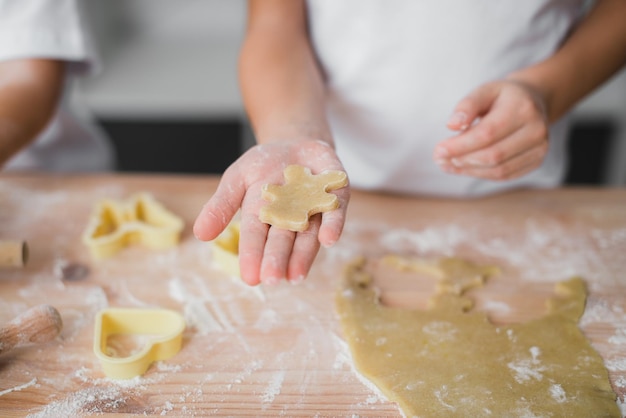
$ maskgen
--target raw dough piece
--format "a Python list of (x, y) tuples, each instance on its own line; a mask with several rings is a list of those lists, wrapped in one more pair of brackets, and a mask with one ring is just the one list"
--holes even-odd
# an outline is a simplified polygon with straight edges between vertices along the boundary
[(240, 272), (238, 252), (240, 229), (240, 221), (232, 221), (227, 227), (213, 242), (212, 248), (214, 259), (221, 269), (233, 276), (238, 277), (240, 276)]
[(325, 171), (314, 176), (308, 168), (296, 165), (291, 165), (284, 168), (285, 185), (265, 184), (261, 196), (270, 203), (260, 208), (259, 219), (263, 222), (284, 229), (301, 232), (306, 230), (309, 225), (309, 217), (317, 213), (335, 210), (339, 205), (338, 198), (333, 194), (327, 192), (347, 186), (348, 181), (346, 173), (342, 171), (332, 170)]
[(98, 259), (110, 257), (129, 244), (139, 243), (151, 249), (165, 249), (178, 244), (184, 224), (182, 220), (170, 212), (148, 193), (140, 193), (125, 201), (106, 199), (101, 200), (94, 210), (82, 238), (94, 258)]
[[(365, 270), (365, 259), (348, 265), (343, 283), (336, 296), (336, 304), (344, 334), (359, 372), (373, 383), (391, 400), (397, 402), (406, 417), (621, 417), (601, 356), (591, 346), (576, 324), (584, 310), (586, 291), (583, 281), (579, 277), (555, 285), (555, 296), (548, 301), (548, 313), (539, 319), (520, 324), (495, 326), (489, 322), (485, 313), (469, 311), (474, 303), (463, 294), (470, 288), (481, 286), (485, 278), (493, 272), (492, 268), (477, 266), (454, 259), (442, 260), (439, 266), (391, 257), (403, 268), (414, 268), (421, 273), (431, 272), (436, 278), (449, 282), (438, 289), (428, 310), (413, 310), (387, 307), (380, 304), (377, 292), (372, 286), (372, 276)], [(481, 271), (482, 280), (467, 280)]]

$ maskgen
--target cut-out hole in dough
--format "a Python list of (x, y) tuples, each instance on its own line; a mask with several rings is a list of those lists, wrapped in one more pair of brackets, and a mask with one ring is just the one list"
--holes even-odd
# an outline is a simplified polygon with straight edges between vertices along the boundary
[[(347, 265), (345, 276), (336, 294), (336, 304), (343, 335), (347, 342), (357, 370), (380, 389), (392, 401), (397, 402), (405, 416), (435, 417), (450, 416), (478, 417), (483, 416), (584, 416), (621, 417), (604, 362), (578, 327), (578, 321), (584, 310), (586, 291), (584, 283), (579, 277), (556, 284), (548, 303), (546, 314), (535, 320), (504, 326), (493, 325), (482, 312), (467, 312), (474, 302), (465, 295), (469, 288), (478, 286), (473, 277), (485, 267), (466, 264), (468, 274), (463, 273), (463, 262), (451, 261), (453, 268), (441, 275), (438, 289), (426, 310), (397, 308), (382, 305), (372, 277), (365, 269), (367, 265), (363, 259)], [(416, 261), (398, 259), (400, 267)], [(454, 281), (447, 273), (460, 273)]]

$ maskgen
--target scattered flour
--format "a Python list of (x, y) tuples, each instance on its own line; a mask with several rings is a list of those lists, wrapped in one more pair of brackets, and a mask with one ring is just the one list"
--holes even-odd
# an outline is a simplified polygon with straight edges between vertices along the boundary
[(434, 391), (434, 394), (437, 399), (443, 407), (452, 412), (456, 412), (457, 408), (450, 404), (446, 402), (446, 398), (448, 397), (448, 389), (446, 385), (442, 385), (441, 389), (437, 390)]
[(626, 346), (626, 329), (617, 329), (615, 334), (608, 339), (608, 342), (612, 344), (618, 345), (622, 345)]
[(605, 364), (606, 368), (610, 371), (617, 372), (626, 372), (626, 357), (619, 357), (621, 358), (616, 358), (605, 360)]
[(81, 382), (99, 386), (108, 385), (113, 385), (119, 388), (123, 388), (127, 389), (132, 388), (144, 389), (146, 388), (145, 384), (154, 382), (154, 379), (147, 379), (141, 376), (137, 376), (131, 379), (121, 379), (99, 378), (93, 378), (89, 376), (93, 371), (81, 366), (75, 373), (74, 376)]
[(210, 312), (207, 307), (204, 299), (189, 291), (183, 282), (180, 278), (174, 278), (169, 281), (169, 294), (175, 300), (184, 304), (184, 315), (188, 327), (195, 328), (200, 335), (206, 335), (212, 332), (218, 331), (222, 331), (223, 327)]
[(237, 384), (241, 384), (250, 376), (256, 371), (263, 367), (264, 362), (260, 360), (254, 360), (246, 366), (241, 372), (237, 374), (232, 383)]
[(164, 406), (163, 407), (161, 412), (160, 415), (165, 416), (163, 415), (167, 415), (167, 413), (173, 410), (173, 405), (170, 401), (166, 401)]
[(438, 228), (428, 228), (423, 230), (418, 233), (405, 229), (392, 229), (387, 231), (381, 238), (381, 243), (392, 251), (401, 253), (405, 251), (409, 248), (414, 251), (420, 254), (437, 253), (443, 256), (450, 256), (454, 255), (455, 248), (467, 239), (467, 234), (465, 230), (454, 224), (442, 226)]
[(278, 322), (278, 315), (276, 311), (270, 308), (263, 310), (259, 316), (255, 324), (254, 323), (254, 328), (262, 332), (266, 333), (270, 331), (275, 327)]
[(284, 370), (280, 370), (275, 372), (270, 380), (266, 389), (261, 396), (262, 403), (269, 403), (273, 402), (276, 396), (280, 394), (282, 385), (285, 377), (286, 371)]
[(36, 386), (37, 386), (37, 378), (33, 378), (32, 380), (24, 384), (14, 387), (0, 391), (0, 396), (13, 392), (20, 391), (29, 387)]
[(51, 402), (39, 412), (26, 416), (31, 418), (68, 417), (73, 416), (99, 414), (114, 411), (125, 405), (127, 401), (119, 387), (112, 386), (101, 387), (97, 386), (82, 389), (61, 400)]
[(559, 403), (563, 403), (567, 401), (567, 397), (565, 392), (561, 385), (559, 384), (552, 384), (550, 387), (550, 393), (552, 397), (555, 401)]
[(332, 336), (333, 346), (337, 347), (336, 354), (337, 352), (333, 365), (333, 370), (341, 370), (347, 367), (351, 367), (351, 363), (352, 361), (347, 343), (333, 332)]
[(601, 323), (605, 322), (616, 323), (626, 323), (626, 313), (621, 306), (611, 305), (603, 300), (597, 300), (592, 296), (588, 299), (586, 308), (579, 324), (584, 327), (594, 323)]
[(514, 372), (515, 372), (514, 377), (518, 383), (522, 384), (533, 379), (540, 381), (544, 378), (542, 372), (546, 370), (538, 358), (541, 350), (537, 347), (530, 347), (531, 358), (520, 359), (514, 362), (510, 362), (506, 365)]
[(489, 300), (487, 301), (486, 301), (484, 305), (484, 309), (488, 312), (494, 312), (498, 314), (506, 314), (510, 312), (511, 312), (511, 307), (506, 303), (498, 301)]
[(366, 399), (365, 403), (368, 405), (379, 403), (387, 402), (386, 396), (381, 392), (379, 388), (357, 370), (354, 365), (348, 345), (345, 341), (337, 336), (334, 336), (333, 340), (339, 348), (339, 351), (334, 363), (333, 368), (337, 369), (340, 368), (347, 364), (358, 379), (358, 380), (372, 392)]

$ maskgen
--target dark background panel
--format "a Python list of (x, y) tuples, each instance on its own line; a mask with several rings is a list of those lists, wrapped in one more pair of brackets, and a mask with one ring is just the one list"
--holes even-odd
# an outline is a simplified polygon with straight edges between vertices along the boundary
[(242, 152), (241, 145), (242, 125), (238, 119), (214, 121), (187, 121), (183, 120), (169, 121), (149, 121), (115, 120), (106, 119), (99, 122), (113, 143), (116, 152), (118, 164), (117, 169), (124, 172), (208, 173), (222, 173)]
[[(208, 120), (204, 121), (192, 120), (154, 121), (122, 120), (104, 119), (100, 123), (113, 142), (118, 158), (118, 170), (124, 172), (210, 173), (221, 174), (245, 149), (243, 137), (246, 133), (247, 126), (236, 118), (228, 120)], [(576, 121), (571, 128), (568, 151), (570, 161), (565, 183), (572, 185), (602, 185), (605, 181), (605, 172), (612, 141), (616, 140), (616, 129), (610, 120)]]
[(574, 122), (570, 134), (568, 146), (568, 152), (570, 164), (565, 181), (566, 184), (577, 185), (599, 185), (605, 183), (605, 176), (611, 148), (612, 142), (616, 140), (616, 126), (609, 120), (601, 120), (595, 119), (586, 121), (581, 120)]

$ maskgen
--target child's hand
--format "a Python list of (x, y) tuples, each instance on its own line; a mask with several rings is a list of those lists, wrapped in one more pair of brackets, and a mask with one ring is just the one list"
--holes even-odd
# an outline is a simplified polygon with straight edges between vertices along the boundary
[(246, 152), (225, 171), (215, 193), (204, 206), (194, 224), (194, 235), (204, 241), (212, 240), (222, 232), (241, 207), (241, 229), (239, 245), (239, 260), (242, 279), (250, 285), (255, 285), (261, 282), (272, 283), (284, 278), (294, 281), (302, 280), (306, 276), (321, 245), (331, 246), (338, 240), (344, 225), (346, 209), (349, 199), (349, 186), (336, 191), (340, 204), (339, 209), (313, 216), (308, 230), (300, 233), (285, 230), (262, 223), (258, 218), (259, 211), (264, 202), (261, 197), (262, 186), (268, 183), (283, 184), (283, 170), (287, 165), (296, 164), (308, 167), (316, 174), (325, 170), (344, 170), (332, 147), (323, 142), (315, 140), (300, 140), (269, 143), (255, 146)]
[(548, 149), (548, 125), (544, 102), (539, 93), (527, 85), (511, 80), (503, 80), (483, 85), (464, 98), (457, 106), (448, 124), (449, 128), (460, 133), (437, 144), (434, 153), (434, 160), (447, 172), (494, 180), (507, 180), (521, 176), (539, 167), (543, 161)]

